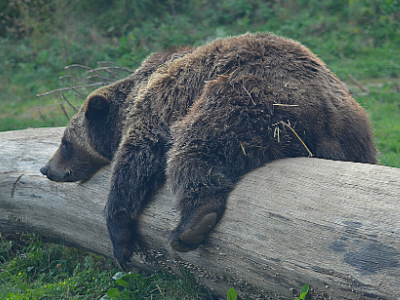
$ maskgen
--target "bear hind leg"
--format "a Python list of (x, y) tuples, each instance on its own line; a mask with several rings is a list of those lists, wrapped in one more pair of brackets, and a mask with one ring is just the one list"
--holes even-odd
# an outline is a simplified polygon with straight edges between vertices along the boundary
[(214, 211), (210, 211), (212, 212), (198, 214), (198, 217), (193, 220), (188, 224), (186, 226), (182, 224), (172, 233), (169, 239), (172, 248), (177, 251), (181, 252), (185, 252), (196, 249), (198, 245), (202, 243), (217, 223), (219, 219), (218, 213)]
[(170, 235), (169, 241), (173, 249), (182, 252), (186, 252), (197, 248), (206, 238), (221, 218), (224, 212), (228, 195), (234, 184), (216, 166), (206, 160), (197, 158), (190, 158), (186, 155), (181, 153), (172, 158), (169, 165), (169, 172), (172, 185), (177, 198), (181, 217), (180, 222), (177, 227)]

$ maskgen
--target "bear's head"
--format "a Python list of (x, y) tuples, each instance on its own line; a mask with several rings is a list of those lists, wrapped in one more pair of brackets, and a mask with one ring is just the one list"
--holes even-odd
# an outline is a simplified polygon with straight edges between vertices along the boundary
[(40, 169), (41, 173), (47, 176), (50, 180), (60, 182), (87, 181), (100, 169), (111, 162), (114, 144), (118, 142), (119, 135), (115, 135), (116, 119), (115, 106), (110, 100), (109, 89), (103, 88), (91, 93), (78, 112), (70, 121), (64, 132), (62, 139), (61, 144), (56, 152), (46, 165)]

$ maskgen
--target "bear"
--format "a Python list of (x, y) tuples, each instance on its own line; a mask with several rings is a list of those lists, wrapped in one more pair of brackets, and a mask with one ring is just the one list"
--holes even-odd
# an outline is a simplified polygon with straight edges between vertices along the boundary
[(316, 55), (298, 42), (269, 33), (247, 33), (239, 36), (215, 40), (198, 47), (186, 47), (150, 55), (133, 74), (122, 80), (101, 88), (91, 93), (66, 128), (59, 149), (40, 171), (51, 180), (60, 182), (87, 181), (106, 164), (113, 164), (109, 193), (104, 212), (108, 232), (112, 243), (114, 256), (122, 268), (129, 257), (141, 245), (136, 229), (139, 214), (156, 190), (168, 179), (175, 194), (180, 217), (179, 223), (168, 238), (173, 250), (184, 252), (196, 249), (201, 244), (223, 216), (228, 196), (239, 180), (247, 173), (274, 160), (290, 157), (310, 157), (375, 164), (378, 160), (372, 127), (366, 112), (352, 97), (348, 90)]

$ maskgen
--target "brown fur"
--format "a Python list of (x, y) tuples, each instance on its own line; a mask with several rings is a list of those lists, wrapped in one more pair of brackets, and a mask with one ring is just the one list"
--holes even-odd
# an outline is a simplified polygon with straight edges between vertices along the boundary
[[(122, 263), (134, 249), (137, 238), (135, 221), (146, 202), (167, 177), (171, 182), (181, 214), (181, 221), (170, 237), (171, 246), (180, 252), (196, 248), (203, 240), (223, 215), (227, 196), (241, 176), (253, 169), (278, 158), (314, 155), (321, 158), (371, 163), (377, 163), (372, 130), (366, 114), (340, 82), (314, 54), (297, 42), (266, 33), (262, 34), (247, 34), (227, 39), (219, 39), (200, 47), (180, 49), (172, 53), (159, 53), (148, 58), (134, 74), (126, 79), (93, 92), (88, 98), (78, 114), (67, 128), (64, 138), (100, 163), (94, 163), (89, 177), (108, 160), (112, 160), (113, 168), (109, 198), (104, 212), (116, 259)], [(43, 171), (49, 176), (50, 170), (60, 168), (50, 161)]]

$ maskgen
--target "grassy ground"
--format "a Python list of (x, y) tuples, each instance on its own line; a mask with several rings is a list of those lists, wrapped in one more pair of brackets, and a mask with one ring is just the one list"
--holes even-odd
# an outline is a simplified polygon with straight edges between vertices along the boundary
[(24, 235), (17, 241), (6, 240), (0, 236), (0, 300), (53, 299), (101, 299), (105, 300), (118, 299), (149, 299), (160, 300), (164, 299), (175, 300), (187, 299), (193, 300), (210, 299), (211, 295), (188, 273), (183, 270), (181, 278), (160, 272), (145, 276), (136, 273), (132, 274), (125, 274), (120, 272), (116, 264), (111, 260), (97, 255), (61, 245), (42, 243), (39, 237), (32, 235)]
[[(325, 61), (334, 73), (348, 84), (356, 99), (369, 113), (374, 127), (381, 163), (388, 166), (400, 167), (400, 65), (400, 0), (362, 0), (273, 0), (232, 0), (212, 1), (208, 0), (130, 1), (83, 0), (77, 1), (45, 0), (17, 1), (0, 2), (0, 87), (0, 131), (37, 127), (65, 125), (68, 121), (59, 105), (60, 98), (57, 94), (41, 97), (35, 95), (77, 83), (74, 79), (59, 79), (60, 75), (87, 76), (76, 69), (64, 69), (66, 65), (81, 64), (95, 68), (98, 61), (112, 61), (133, 70), (138, 66), (132, 58), (141, 61), (151, 52), (183, 44), (198, 45), (213, 39), (246, 32), (269, 31), (300, 41)], [(137, 275), (113, 279), (118, 269), (112, 261), (68, 247), (42, 243), (37, 237), (29, 236), (17, 241), (10, 241), (0, 237), (0, 299), (100, 299), (108, 292), (120, 299), (206, 299), (211, 297), (187, 274), (178, 280), (160, 272), (144, 278)], [(348, 78), (351, 73), (369, 92), (362, 91)], [(77, 107), (82, 100), (73, 91), (68, 97)], [(74, 110), (64, 102), (70, 116)], [(140, 291), (133, 295), (128, 287)], [(81, 91), (88, 95), (90, 89)]]
[(365, 79), (361, 81), (363, 87), (367, 88), (369, 93), (364, 92), (349, 83), (350, 89), (356, 93), (355, 97), (360, 104), (366, 109), (370, 116), (375, 131), (376, 141), (380, 153), (379, 157), (380, 163), (387, 166), (400, 167), (400, 84), (400, 80), (392, 78), (382, 78), (378, 79)]
[(112, 277), (118, 269), (112, 261), (92, 254), (79, 251), (73, 248), (69, 248), (59, 245), (43, 244), (40, 239), (34, 236), (23, 236), (20, 240), (11, 242), (4, 239), (0, 239), (0, 257), (1, 261), (0, 286), (0, 299), (93, 299), (98, 299), (102, 297), (108, 289), (115, 286)]

